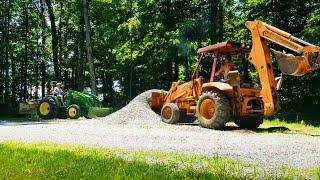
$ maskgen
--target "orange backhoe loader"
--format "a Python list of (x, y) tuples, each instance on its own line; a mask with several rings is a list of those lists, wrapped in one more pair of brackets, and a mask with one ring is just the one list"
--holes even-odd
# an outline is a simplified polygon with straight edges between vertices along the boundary
[[(198, 49), (199, 54), (191, 80), (185, 83), (173, 82), (169, 91), (153, 92), (149, 100), (150, 106), (155, 109), (161, 109), (161, 115), (162, 121), (172, 124), (181, 122), (181, 113), (185, 113), (197, 117), (199, 122), (202, 127), (217, 129), (223, 129), (228, 121), (233, 118), (238, 127), (252, 129), (256, 128), (263, 122), (263, 117), (267, 117), (273, 115), (279, 110), (277, 92), (281, 85), (282, 77), (274, 77), (271, 54), (272, 50), (280, 69), (285, 75), (301, 76), (320, 67), (320, 47), (314, 45), (297, 38), (286, 32), (260, 21), (247, 21), (245, 25), (251, 31), (252, 39), (252, 45), (246, 47), (240, 44), (229, 41), (219, 43)], [(242, 82), (243, 78), (237, 70), (228, 72), (225, 82), (215, 81), (215, 75), (217, 62), (220, 57), (242, 55), (246, 56), (248, 60), (255, 68), (259, 77), (261, 87), (254, 87)], [(206, 56), (211, 56), (211, 78), (204, 78), (198, 75), (201, 61)], [(270, 41), (290, 50), (296, 55), (283, 53), (270, 48), (266, 42)]]

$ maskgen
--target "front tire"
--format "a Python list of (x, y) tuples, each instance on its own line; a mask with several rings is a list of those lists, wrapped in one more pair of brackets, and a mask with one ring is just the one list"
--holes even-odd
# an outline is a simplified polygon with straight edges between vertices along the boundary
[(41, 119), (52, 119), (56, 117), (57, 115), (57, 108), (56, 104), (54, 100), (50, 98), (45, 98), (40, 101), (37, 111), (38, 114)]
[(170, 124), (174, 124), (179, 122), (180, 116), (180, 111), (177, 105), (173, 103), (168, 103), (164, 105), (161, 110), (161, 118), (163, 122)]
[(68, 118), (73, 119), (78, 119), (81, 115), (81, 111), (79, 106), (75, 104), (70, 105), (67, 109), (67, 114)]
[(201, 95), (197, 103), (196, 110), (196, 115), (200, 124), (202, 127), (207, 128), (221, 130), (225, 128), (225, 124), (230, 120), (231, 114), (231, 110), (230, 103), (226, 96), (223, 93), (219, 92), (214, 92), (210, 91), (205, 93)]

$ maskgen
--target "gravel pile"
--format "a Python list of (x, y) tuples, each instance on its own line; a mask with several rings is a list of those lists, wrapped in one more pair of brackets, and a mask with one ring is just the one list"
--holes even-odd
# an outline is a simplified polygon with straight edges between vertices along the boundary
[(148, 99), (151, 95), (151, 92), (160, 92), (160, 90), (154, 89), (147, 91), (137, 96), (127, 105), (121, 109), (102, 119), (103, 120), (107, 123), (121, 124), (144, 125), (150, 125), (154, 126), (163, 124), (159, 115), (153, 111), (150, 107), (148, 103)]

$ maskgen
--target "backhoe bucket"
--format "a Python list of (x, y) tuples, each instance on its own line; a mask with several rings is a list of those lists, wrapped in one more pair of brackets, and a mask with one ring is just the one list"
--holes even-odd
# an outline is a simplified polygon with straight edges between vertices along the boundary
[(279, 67), (282, 72), (283, 73), (287, 75), (297, 76), (301, 76), (309, 72), (313, 69), (309, 63), (308, 58), (303, 56), (295, 56), (291, 54), (288, 54), (284, 53), (271, 49), (279, 65)]

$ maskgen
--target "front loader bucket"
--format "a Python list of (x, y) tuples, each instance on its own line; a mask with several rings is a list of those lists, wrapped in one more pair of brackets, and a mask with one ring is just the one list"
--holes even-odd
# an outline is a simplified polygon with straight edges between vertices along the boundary
[(94, 107), (91, 107), (90, 109), (89, 107), (88, 114), (86, 116), (90, 118), (103, 117), (104, 117), (112, 113), (113, 109), (111, 108)]
[(284, 53), (271, 49), (279, 65), (281, 72), (287, 75), (297, 76), (301, 76), (309, 72), (313, 69), (310, 65), (307, 57), (301, 56), (296, 56), (289, 54)]
[(36, 114), (37, 112), (38, 103), (36, 102), (30, 101), (26, 103), (20, 102), (19, 105), (19, 114)]
[(166, 93), (162, 91), (163, 92), (152, 92), (148, 100), (148, 102), (151, 108), (156, 109), (160, 108), (162, 107), (164, 103), (164, 99), (166, 95)]
[(113, 109), (111, 108), (94, 107), (93, 106), (93, 110), (96, 116), (99, 117), (104, 117), (112, 113), (113, 111)]

